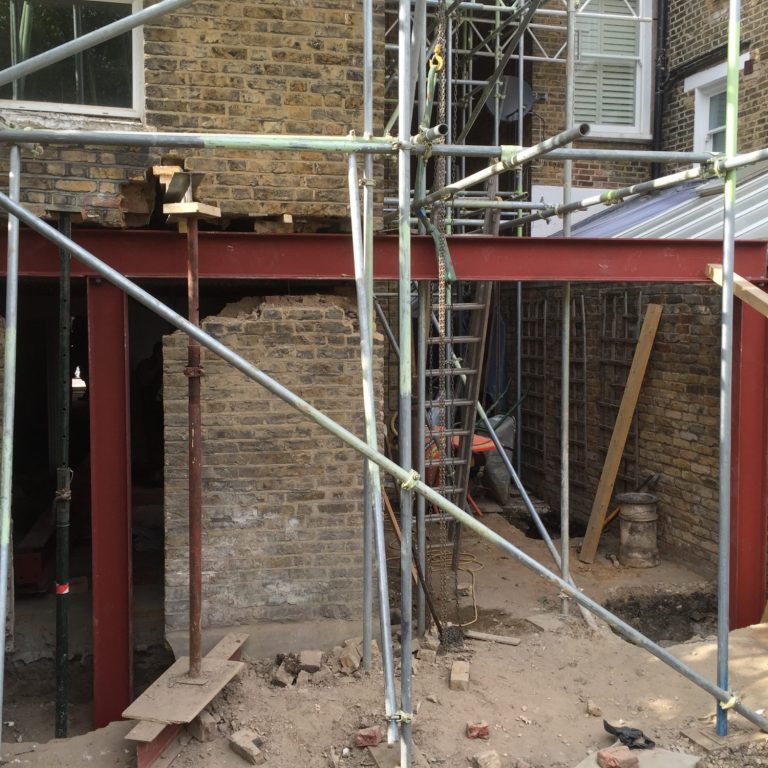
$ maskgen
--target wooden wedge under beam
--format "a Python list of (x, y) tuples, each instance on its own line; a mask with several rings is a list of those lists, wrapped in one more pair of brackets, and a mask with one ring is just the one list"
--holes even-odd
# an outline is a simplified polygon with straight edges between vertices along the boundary
[(178, 202), (176, 203), (167, 203), (163, 205), (163, 213), (172, 217), (183, 217), (194, 216), (206, 218), (221, 218), (221, 210), (219, 207), (199, 202)]
[(601, 534), (613, 492), (615, 482), (649, 358), (662, 312), (661, 305), (649, 304), (644, 319), (606, 456), (587, 529), (578, 558), (583, 562), (590, 563), (594, 562)]
[[(768, 317), (768, 293), (741, 276), (734, 273), (733, 282), (734, 296), (748, 305), (764, 316)], [(718, 285), (722, 286), (722, 266), (719, 264), (708, 264), (706, 270), (707, 276)]]

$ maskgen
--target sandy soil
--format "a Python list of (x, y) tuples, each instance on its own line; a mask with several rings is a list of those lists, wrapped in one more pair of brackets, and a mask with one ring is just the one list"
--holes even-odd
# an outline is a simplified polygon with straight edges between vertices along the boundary
[[(480, 626), (484, 631), (519, 635), (519, 646), (465, 640), (464, 648), (441, 650), (434, 665), (417, 660), (413, 691), (417, 711), (413, 725), (414, 742), (430, 765), (467, 767), (474, 753), (494, 748), (502, 757), (502, 768), (513, 768), (520, 758), (535, 768), (573, 768), (588, 754), (613, 742), (603, 729), (602, 717), (587, 714), (589, 700), (611, 724), (636, 726), (665, 748), (703, 754), (681, 731), (692, 727), (711, 731), (713, 703), (707, 695), (643, 651), (605, 629), (591, 634), (575, 609), (569, 619), (560, 619), (557, 591), (469, 536), (463, 548), (485, 566), (474, 574)], [(249, 660), (246, 676), (228, 686), (209, 708), (218, 722), (219, 737), (208, 743), (188, 742), (173, 762), (174, 768), (201, 766), (241, 768), (246, 764), (228, 748), (227, 735), (241, 727), (250, 726), (262, 736), (268, 766), (319, 768), (373, 765), (366, 752), (351, 746), (357, 728), (383, 723), (382, 675), (379, 668), (347, 676), (337, 671), (326, 684), (274, 689), (270, 684), (273, 659)], [(133, 759), (122, 737), (131, 725), (117, 722), (108, 728), (65, 741), (36, 746), (28, 744), (5, 745), (3, 757), (12, 765), (59, 768), (131, 766)], [(700, 577), (669, 565), (646, 573), (616, 568), (603, 558), (597, 565), (573, 570), (578, 583), (604, 600), (626, 589), (654, 591), (662, 574), (669, 589), (700, 588)], [(753, 709), (768, 706), (768, 624), (732, 634), (732, 685)], [(762, 743), (737, 750), (725, 750), (707, 758), (703, 768), (749, 768), (768, 765), (768, 753)], [(673, 653), (701, 671), (713, 675), (716, 648), (710, 639), (671, 647)], [(447, 680), (452, 661), (469, 660), (471, 680), (468, 691), (450, 691)], [(488, 521), (515, 542), (534, 551), (543, 544), (526, 539), (499, 518)], [(486, 721), (492, 733), (488, 742), (467, 739), (465, 733), (467, 721)], [(551, 629), (543, 631), (524, 619), (534, 613), (561, 620)], [(747, 728), (743, 721), (733, 715), (732, 732)], [(346, 746), (350, 755), (338, 759)]]

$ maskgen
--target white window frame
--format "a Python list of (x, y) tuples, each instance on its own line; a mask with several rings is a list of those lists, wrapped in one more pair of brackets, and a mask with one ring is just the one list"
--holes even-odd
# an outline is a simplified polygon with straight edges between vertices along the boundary
[[(44, 113), (53, 112), (65, 115), (76, 115), (123, 119), (142, 119), (144, 115), (145, 100), (144, 85), (144, 44), (143, 25), (130, 30), (132, 47), (132, 107), (128, 108), (84, 105), (26, 100), (0, 99), (0, 106), (4, 111), (23, 110), (31, 110)], [(143, 9), (143, 0), (88, 0), (92, 2), (109, 2), (130, 5), (132, 15)]]
[[(652, 139), (651, 128), (651, 105), (653, 70), (653, 36), (652, 23), (653, 0), (639, 0), (637, 16), (627, 14), (627, 18), (634, 18), (638, 28), (638, 56), (622, 58), (637, 61), (636, 78), (635, 120), (633, 126), (613, 124), (595, 124), (591, 126), (590, 138), (602, 138), (626, 140), (648, 140)], [(577, 68), (579, 60), (598, 60), (602, 58), (618, 60), (623, 57), (585, 54), (582, 58), (577, 50)], [(598, 16), (591, 8), (590, 0), (581, 3), (578, 13), (588, 16)], [(598, 14), (602, 17), (610, 14)]]
[[(712, 151), (709, 145), (709, 127), (710, 101), (713, 96), (725, 92), (727, 77), (727, 63), (724, 62), (685, 78), (683, 88), (686, 93), (694, 92), (694, 123), (692, 147), (693, 152), (708, 152)], [(750, 58), (749, 52), (741, 55), (739, 61), (739, 70), (743, 69), (746, 61)]]

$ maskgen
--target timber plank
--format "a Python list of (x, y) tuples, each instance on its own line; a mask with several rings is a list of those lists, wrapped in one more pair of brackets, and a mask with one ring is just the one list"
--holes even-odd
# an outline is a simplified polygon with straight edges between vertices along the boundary
[(605, 519), (612, 496), (616, 478), (652, 348), (662, 311), (661, 305), (649, 304), (647, 308), (619, 409), (603, 467), (587, 529), (578, 558), (583, 562), (590, 563), (594, 562)]

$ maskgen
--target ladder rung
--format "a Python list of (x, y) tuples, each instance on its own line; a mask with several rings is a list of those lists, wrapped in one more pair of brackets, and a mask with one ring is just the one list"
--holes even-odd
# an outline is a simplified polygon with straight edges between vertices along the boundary
[(443, 459), (429, 459), (425, 460), (425, 467), (438, 467), (442, 465), (446, 466), (467, 465), (467, 459), (451, 458), (445, 458)]
[(484, 309), (486, 305), (483, 303), (465, 302), (467, 303), (454, 303), (447, 307), (447, 309), (454, 310), (479, 310)]
[(436, 400), (429, 400), (425, 401), (425, 407), (442, 405), (451, 406), (474, 406), (476, 401), (469, 399), (457, 399), (446, 399), (442, 401)]
[(425, 370), (425, 375), (430, 376), (438, 376), (444, 373), (446, 375), (474, 375), (477, 373), (477, 369), (467, 368), (451, 368), (439, 369), (435, 368)]
[(447, 336), (445, 337), (431, 337), (427, 340), (429, 344), (437, 344), (443, 341), (454, 344), (461, 343), (476, 343), (482, 340), (480, 336)]

